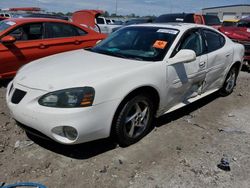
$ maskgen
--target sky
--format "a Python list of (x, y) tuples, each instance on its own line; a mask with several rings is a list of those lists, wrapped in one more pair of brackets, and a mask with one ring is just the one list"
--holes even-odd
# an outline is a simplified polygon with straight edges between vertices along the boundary
[[(189, 12), (200, 12), (202, 8), (212, 7), (217, 6), (231, 5), (238, 4), (250, 4), (250, 0), (219, 0), (221, 1), (215, 0), (0, 0), (0, 8), (21, 7), (39, 7), (44, 9), (50, 12), (63, 12), (65, 13), (83, 9), (98, 9), (106, 11), (110, 13), (116, 13), (120, 15), (127, 15), (133, 13), (140, 16), (151, 15), (160, 16), (158, 15), (166, 13)], [(117, 10), (116, 7), (116, 2), (117, 4)]]

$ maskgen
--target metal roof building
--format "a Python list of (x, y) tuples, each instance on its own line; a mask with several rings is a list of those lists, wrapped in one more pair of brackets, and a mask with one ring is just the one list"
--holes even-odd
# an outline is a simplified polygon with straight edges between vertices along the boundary
[(240, 19), (245, 17), (250, 16), (250, 4), (240, 4), (236, 5), (222, 6), (206, 8), (202, 9), (202, 14), (216, 15), (218, 16), (220, 20), (236, 19)]

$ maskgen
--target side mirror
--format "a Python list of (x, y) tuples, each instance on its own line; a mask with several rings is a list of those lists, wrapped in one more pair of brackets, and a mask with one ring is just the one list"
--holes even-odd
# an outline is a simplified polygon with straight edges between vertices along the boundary
[(16, 40), (16, 38), (12, 36), (8, 35), (4, 37), (1, 39), (1, 42), (4, 44), (13, 44)]
[(194, 51), (192, 50), (187, 49), (183, 49), (179, 51), (173, 58), (169, 59), (169, 61), (168, 61), (171, 66), (171, 64), (182, 63), (186, 63), (196, 60), (196, 55)]

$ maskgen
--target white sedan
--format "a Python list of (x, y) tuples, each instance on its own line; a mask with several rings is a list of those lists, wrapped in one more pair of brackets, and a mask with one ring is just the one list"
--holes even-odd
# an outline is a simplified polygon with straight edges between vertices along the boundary
[(244, 52), (244, 47), (233, 42), (228, 38), (214, 29), (201, 25), (173, 23), (169, 24), (146, 24), (126, 27), (112, 34), (93, 48), (88, 50), (79, 50), (58, 54), (35, 61), (21, 68), (12, 82), (8, 85), (6, 97), (8, 106), (16, 121), (29, 132), (48, 137), (62, 144), (77, 144), (111, 136), (122, 146), (127, 146), (136, 142), (148, 133), (153, 123), (154, 118), (180, 108), (214, 92), (218, 91), (224, 96), (229, 94), (233, 91), (237, 77), (242, 65)]

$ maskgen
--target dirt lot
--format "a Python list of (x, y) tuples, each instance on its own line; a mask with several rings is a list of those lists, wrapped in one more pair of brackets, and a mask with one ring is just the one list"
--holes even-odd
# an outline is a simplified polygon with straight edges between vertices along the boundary
[[(126, 148), (121, 148), (106, 139), (72, 147), (64, 146), (49, 142), (45, 142), (35, 138), (29, 139), (23, 131), (18, 127), (10, 116), (5, 103), (5, 87), (0, 85), (0, 182), (12, 183), (28, 181), (39, 182), (51, 188), (68, 187), (72, 188), (95, 187), (148, 187), (152, 188), (169, 187), (235, 187), (247, 188), (250, 184), (250, 86), (250, 73), (241, 72), (238, 80), (238, 84), (233, 94), (227, 97), (222, 98), (212, 95), (185, 108), (157, 119), (155, 123), (156, 128), (137, 144)], [(222, 157), (227, 158), (230, 163), (231, 171), (223, 171), (217, 167)]]

